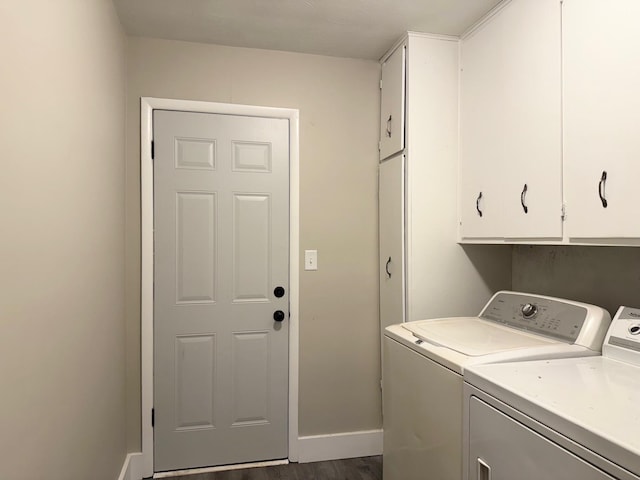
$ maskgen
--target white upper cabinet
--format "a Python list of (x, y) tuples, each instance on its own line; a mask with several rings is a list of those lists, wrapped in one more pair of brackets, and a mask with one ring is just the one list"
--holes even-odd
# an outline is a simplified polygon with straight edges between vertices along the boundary
[(566, 232), (569, 239), (604, 238), (640, 238), (639, 196), (640, 178), (640, 27), (640, 0), (564, 0), (563, 9), (564, 88), (564, 154), (565, 196), (567, 208)]
[(503, 49), (504, 135), (504, 151), (507, 174), (504, 178), (504, 197), (505, 217), (509, 222), (505, 231), (505, 237), (536, 238), (562, 238), (562, 129), (561, 76), (561, 6), (558, 0), (514, 0), (501, 12), (505, 41)]
[(502, 133), (504, 120), (502, 100), (502, 62), (497, 50), (503, 43), (502, 29), (495, 23), (491, 23), (478, 30), (462, 44), (461, 53), (460, 117), (461, 161), (460, 201), (461, 229), (462, 238), (481, 238), (500, 237), (504, 235), (501, 176), (498, 172), (504, 172), (506, 164), (503, 152)]
[(381, 106), (380, 129), (380, 160), (387, 158), (403, 150), (405, 145), (405, 45), (400, 45), (385, 61), (382, 65), (381, 84)]
[(461, 125), (460, 236), (462, 240), (512, 239), (519, 242), (528, 239), (562, 239), (561, 48), (561, 6), (559, 0), (512, 0), (461, 42), (461, 80), (460, 99)]

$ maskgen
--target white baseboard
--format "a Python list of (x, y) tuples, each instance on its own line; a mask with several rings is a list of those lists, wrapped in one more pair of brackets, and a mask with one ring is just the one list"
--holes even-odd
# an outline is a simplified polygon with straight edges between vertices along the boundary
[(241, 464), (226, 465), (213, 467), (189, 469), (185, 470), (178, 470), (167, 472), (154, 473), (153, 479), (160, 479), (199, 474), (202, 474), (244, 469), (266, 467), (280, 465), (285, 465), (290, 462), (286, 459), (280, 460), (256, 462)]
[(305, 463), (328, 460), (342, 459), (377, 455), (381, 455), (383, 439), (382, 430), (371, 430), (367, 431), (363, 431), (334, 434), (300, 437), (298, 441), (299, 463)]
[(118, 480), (142, 480), (142, 453), (129, 453), (126, 457), (121, 470)]
[[(298, 439), (298, 462), (303, 463), (379, 455), (382, 455), (382, 443), (383, 439), (382, 430), (362, 431), (300, 437)], [(143, 458), (142, 453), (129, 453), (125, 460), (118, 480), (143, 480)]]

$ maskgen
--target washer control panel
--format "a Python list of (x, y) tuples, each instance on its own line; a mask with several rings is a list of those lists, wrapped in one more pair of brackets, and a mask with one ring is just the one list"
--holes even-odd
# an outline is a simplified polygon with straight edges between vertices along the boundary
[(588, 314), (588, 309), (574, 302), (548, 297), (512, 292), (498, 292), (490, 301), (480, 314), (481, 318), (531, 332), (548, 336), (570, 343), (574, 343), (580, 334)]
[(612, 358), (635, 364), (640, 366), (640, 309), (622, 306), (618, 310), (610, 326), (603, 348), (603, 355)]

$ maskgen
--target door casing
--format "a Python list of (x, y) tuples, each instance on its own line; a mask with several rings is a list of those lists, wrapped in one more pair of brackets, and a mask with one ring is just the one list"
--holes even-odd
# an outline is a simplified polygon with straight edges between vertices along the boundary
[(142, 441), (141, 473), (143, 477), (153, 477), (153, 429), (151, 423), (153, 403), (153, 163), (151, 156), (151, 142), (153, 138), (153, 109), (275, 118), (289, 119), (290, 203), (289, 219), (290, 228), (289, 277), (290, 281), (289, 354), (289, 394), (288, 457), (290, 461), (298, 461), (298, 408), (299, 334), (299, 117), (298, 109), (291, 109), (146, 97), (141, 97), (141, 112), (141, 380), (141, 419)]

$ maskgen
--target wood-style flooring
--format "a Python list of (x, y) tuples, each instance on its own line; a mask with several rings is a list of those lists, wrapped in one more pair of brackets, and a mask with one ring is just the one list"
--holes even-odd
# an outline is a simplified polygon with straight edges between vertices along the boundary
[(236, 470), (172, 477), (175, 480), (382, 480), (382, 456), (377, 456), (300, 464), (294, 463), (283, 465)]

